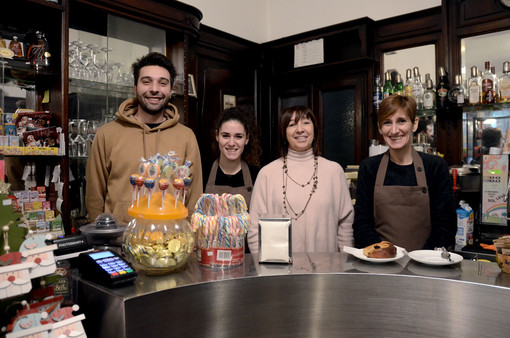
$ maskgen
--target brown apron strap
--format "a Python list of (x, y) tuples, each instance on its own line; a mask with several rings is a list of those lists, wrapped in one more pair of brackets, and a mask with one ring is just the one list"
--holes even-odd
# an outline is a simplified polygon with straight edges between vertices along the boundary
[(384, 154), (380, 163), (379, 168), (377, 173), (375, 185), (378, 186), (383, 186), (384, 184), (384, 180), (386, 176), (387, 168), (389, 160), (389, 150)]

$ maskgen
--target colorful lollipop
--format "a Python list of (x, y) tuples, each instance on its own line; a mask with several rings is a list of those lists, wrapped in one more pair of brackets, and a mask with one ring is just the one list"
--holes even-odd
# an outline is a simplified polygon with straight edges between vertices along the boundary
[(146, 177), (148, 173), (148, 170), (149, 164), (146, 160), (142, 160), (142, 161), (139, 166), (139, 174), (144, 177)]
[(136, 195), (136, 178), (140, 175), (136, 174), (132, 174), (130, 177), (130, 184), (131, 184), (133, 188), (132, 195), (132, 203), (133, 205)]
[(162, 192), (162, 208), (164, 208), (164, 202), (166, 191), (169, 187), (170, 184), (168, 180), (164, 178), (163, 178), (159, 180), (158, 185), (159, 188)]
[(184, 186), (184, 183), (182, 179), (180, 178), (176, 178), (175, 180), (174, 178), (173, 186), (175, 190), (175, 196), (174, 194), (175, 200), (175, 210), (177, 207), (177, 203), (181, 188), (182, 190)]
[(184, 185), (183, 190), (184, 190), (183, 195), (183, 204), (185, 204), (185, 201), (186, 193), (188, 189), (191, 184), (191, 179), (189, 177), (185, 177), (183, 180)]
[(148, 191), (148, 208), (150, 208), (150, 201), (152, 190), (155, 186), (155, 179), (153, 178), (146, 178), (144, 184), (144, 185)]
[(190, 171), (189, 167), (185, 165), (181, 165), (175, 169), (175, 175), (177, 178), (184, 179), (184, 178), (189, 176), (190, 175)]
[(137, 191), (137, 207), (139, 204), (140, 192), (141, 188), (144, 184), (145, 178), (143, 176), (139, 175), (138, 174), (136, 178), (135, 176), (135, 183), (138, 188)]
[(148, 165), (147, 172), (147, 176), (151, 178), (155, 178), (159, 176), (160, 172), (160, 168), (158, 164), (156, 163), (151, 163)]

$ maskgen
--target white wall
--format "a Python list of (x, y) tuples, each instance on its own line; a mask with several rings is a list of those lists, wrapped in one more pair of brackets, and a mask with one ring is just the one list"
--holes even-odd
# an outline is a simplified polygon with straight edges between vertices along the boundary
[(379, 20), (425, 9), (440, 6), (442, 0), (312, 0), (180, 0), (183, 2), (193, 6), (202, 11), (204, 17), (202, 23), (206, 25), (257, 43), (261, 43), (304, 32), (364, 17), (369, 17), (374, 20)]

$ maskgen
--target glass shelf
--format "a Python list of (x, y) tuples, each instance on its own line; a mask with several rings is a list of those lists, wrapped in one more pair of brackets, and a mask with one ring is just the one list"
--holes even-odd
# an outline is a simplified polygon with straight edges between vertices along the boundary
[(105, 91), (111, 93), (127, 94), (132, 95), (133, 93), (133, 86), (122, 84), (116, 84), (100, 82), (91, 81), (78, 79), (69, 79), (69, 93), (81, 93), (96, 94), (100, 94), (104, 95)]
[(505, 110), (510, 109), (510, 102), (505, 102), (503, 103), (486, 104), (474, 105), (466, 105), (462, 106), (464, 112), (482, 111), (499, 110)]

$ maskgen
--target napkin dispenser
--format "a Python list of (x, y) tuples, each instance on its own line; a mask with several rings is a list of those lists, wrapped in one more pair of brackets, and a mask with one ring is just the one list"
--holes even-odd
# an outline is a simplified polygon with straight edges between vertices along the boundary
[(280, 263), (287, 264), (292, 263), (292, 245), (291, 247), (292, 239), (292, 226), (290, 218), (260, 218), (258, 223), (259, 229), (259, 263)]

